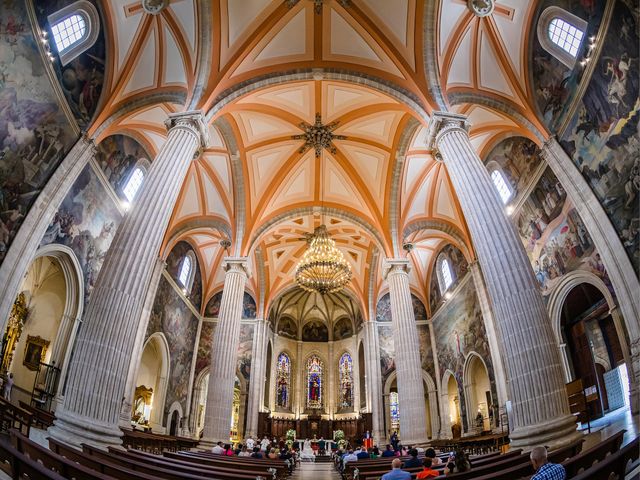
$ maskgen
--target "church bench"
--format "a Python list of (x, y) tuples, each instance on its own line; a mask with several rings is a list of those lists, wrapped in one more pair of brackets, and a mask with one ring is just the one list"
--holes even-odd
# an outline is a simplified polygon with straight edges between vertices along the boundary
[(640, 437), (636, 437), (633, 441), (625, 446), (621, 449), (595, 464), (588, 469), (573, 477), (566, 476), (574, 480), (608, 480), (611, 478), (624, 479), (629, 463), (636, 461), (639, 456)]
[(22, 401), (19, 401), (19, 406), (26, 411), (31, 412), (35, 425), (40, 425), (46, 428), (52, 425), (55, 419), (55, 415), (51, 412), (49, 412), (38, 407), (35, 407), (26, 403)]
[(4, 399), (0, 398), (0, 420), (1, 426), (4, 431), (8, 431), (13, 428), (17, 429), (27, 436), (29, 435), (30, 429), (32, 422), (32, 414), (25, 410), (8, 402)]
[(249, 457), (224, 456), (209, 454), (204, 454), (201, 452), (164, 452), (163, 456), (172, 459), (180, 460), (194, 463), (207, 465), (211, 464), (216, 465), (230, 465), (246, 467), (271, 468), (275, 469), (279, 478), (286, 476), (292, 469), (293, 461), (289, 465), (283, 460), (261, 459), (257, 459)]
[(0, 459), (2, 462), (1, 470), (12, 478), (16, 479), (27, 478), (31, 480), (63, 480), (67, 478), (54, 471), (50, 470), (40, 463), (17, 450), (18, 449), (2, 440), (0, 443)]
[(165, 435), (161, 435), (133, 430), (121, 429), (123, 433), (122, 441), (125, 448), (131, 448), (160, 453), (164, 450), (177, 451), (178, 449), (178, 441), (176, 437)]
[(618, 451), (623, 441), (624, 434), (627, 430), (622, 430), (587, 450), (578, 454), (570, 459), (563, 462), (568, 478), (578, 475), (580, 472), (589, 468), (596, 462), (601, 461), (608, 455)]

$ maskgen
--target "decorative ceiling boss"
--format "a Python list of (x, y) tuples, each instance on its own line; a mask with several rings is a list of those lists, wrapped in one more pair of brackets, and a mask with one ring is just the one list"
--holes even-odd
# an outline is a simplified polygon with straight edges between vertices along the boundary
[(315, 120), (315, 124), (312, 125), (306, 122), (299, 123), (300, 128), (304, 130), (304, 134), (293, 135), (292, 139), (305, 141), (304, 145), (299, 148), (299, 153), (303, 154), (311, 148), (315, 149), (315, 158), (320, 157), (322, 150), (325, 149), (332, 153), (336, 153), (336, 148), (332, 140), (344, 140), (348, 138), (343, 135), (337, 135), (332, 132), (338, 127), (339, 122), (335, 121), (326, 125), (322, 124), (321, 113), (316, 113)]

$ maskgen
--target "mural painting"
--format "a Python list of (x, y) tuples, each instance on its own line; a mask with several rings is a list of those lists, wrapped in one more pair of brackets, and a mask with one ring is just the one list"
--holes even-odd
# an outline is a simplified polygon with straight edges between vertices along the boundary
[(431, 274), (429, 303), (432, 317), (443, 303), (443, 296), (440, 287), (437, 273), (435, 269), (438, 268), (440, 258), (446, 258), (451, 268), (452, 278), (453, 282), (449, 288), (449, 291), (453, 291), (456, 287), (461, 279), (465, 276), (468, 270), (468, 263), (460, 250), (455, 246), (448, 244), (439, 252), (433, 265), (433, 270)]
[[(222, 291), (219, 291), (210, 298), (205, 308), (205, 317), (213, 318), (217, 318), (219, 314), (221, 300), (222, 298)], [(251, 295), (246, 292), (245, 291), (243, 299), (243, 309), (242, 318), (247, 319), (251, 319), (256, 318), (256, 305), (255, 301)]]
[(432, 379), (435, 379), (435, 375), (434, 364), (431, 341), (429, 330), (429, 326), (425, 324), (417, 325), (420, 352), (422, 369), (429, 373)]
[(292, 318), (288, 317), (283, 317), (278, 321), (277, 334), (281, 335), (291, 339), (297, 339), (297, 328), (295, 322)]
[(237, 358), (238, 358), (238, 371), (243, 375), (245, 379), (249, 380), (251, 371), (253, 337), (254, 325), (250, 324), (242, 324), (240, 327), (239, 342)]
[[(87, 50), (63, 66), (59, 61), (53, 62), (52, 65), (68, 104), (78, 124), (82, 128), (87, 127), (95, 113), (98, 105), (104, 82), (105, 70), (105, 49), (104, 30), (100, 28), (96, 42)], [(51, 14), (72, 3), (75, 0), (36, 0), (33, 2), (40, 28), (48, 32), (48, 38), (53, 38), (47, 17)], [(53, 42), (51, 42), (51, 51), (55, 54), (56, 48)], [(98, 2), (90, 0), (94, 4), (100, 13)]]
[(462, 422), (465, 432), (467, 427), (465, 397), (463, 390), (463, 371), (466, 358), (470, 352), (476, 352), (484, 361), (487, 366), (494, 406), (493, 411), (497, 411), (497, 397), (495, 382), (488, 341), (483, 319), (471, 275), (467, 275), (460, 283), (461, 287), (455, 294), (439, 311), (432, 319), (436, 343), (436, 351), (441, 372), (448, 370), (452, 371), (458, 384)]
[(211, 347), (213, 340), (213, 336), (216, 324), (212, 322), (203, 321), (199, 341), (196, 359), (195, 376), (197, 377), (202, 370), (210, 365)]
[[(544, 123), (553, 133), (557, 131), (573, 101), (585, 69), (579, 63), (585, 52), (584, 47), (579, 50), (577, 54), (578, 61), (571, 70), (542, 47), (536, 35), (532, 34), (532, 61), (531, 78), (535, 104)], [(588, 22), (587, 30), (584, 38), (588, 38), (597, 34), (599, 29), (607, 0), (543, 0), (539, 5), (531, 25), (537, 25), (540, 14), (549, 6), (557, 6)]]
[(392, 327), (384, 325), (385, 326), (378, 326), (379, 348), (382, 380), (383, 386), (386, 379), (395, 369), (395, 352)]
[(167, 418), (170, 406), (176, 401), (182, 405), (183, 411), (187, 411), (187, 400), (193, 353), (195, 346), (199, 320), (192, 312), (172, 286), (163, 275), (160, 281), (150, 317), (145, 339), (156, 332), (162, 332), (167, 340), (171, 362), (169, 374), (163, 420)]
[(130, 137), (123, 135), (113, 135), (102, 140), (98, 146), (96, 156), (96, 161), (101, 168), (113, 189), (120, 198), (126, 200), (123, 190), (132, 172), (134, 166), (141, 160), (151, 163), (150, 157), (142, 146), (137, 141)]
[(422, 301), (415, 295), (411, 294), (411, 298), (413, 306), (414, 316), (416, 321), (428, 320), (426, 309)]
[(638, 32), (640, 25), (638, 9), (630, 10), (623, 2), (617, 1), (600, 58), (576, 114), (561, 137), (561, 144), (580, 170), (612, 222), (636, 270), (640, 270), (640, 139), (638, 132), (640, 117), (639, 79), (640, 71), (639, 39)]
[(323, 321), (319, 320), (311, 320), (303, 326), (302, 333), (302, 340), (312, 342), (328, 342), (329, 338), (328, 330), (326, 326)]
[(513, 194), (508, 204), (516, 203), (519, 198), (533, 179), (534, 174), (542, 162), (540, 155), (540, 150), (534, 142), (524, 137), (511, 137), (502, 141), (492, 149), (484, 161), (490, 174), (497, 169), (502, 173), (505, 180), (511, 188)]
[(91, 165), (87, 165), (80, 174), (62, 202), (51, 223), (48, 227), (41, 242), (41, 245), (56, 243), (70, 247), (75, 253), (80, 263), (84, 275), (85, 297), (86, 302), (94, 286), (103, 263), (122, 217), (119, 211), (103, 185), (99, 180)]
[(378, 302), (376, 308), (376, 322), (391, 322), (391, 314), (390, 295), (391, 294), (387, 293), (381, 297)]
[(183, 287), (178, 279), (183, 260), (190, 251), (194, 253), (195, 263), (195, 275), (191, 289), (186, 296), (198, 311), (200, 311), (202, 300), (202, 280), (201, 271), (197, 255), (191, 245), (185, 241), (179, 241), (173, 248), (167, 257), (166, 261), (167, 265), (166, 267), (167, 271), (178, 286)]
[(65, 116), (52, 88), (37, 47), (27, 15), (25, 2), (0, 0), (0, 100), (0, 264), (5, 257), (8, 249), (24, 219), (38, 195), (77, 139), (72, 127)]
[(543, 295), (546, 299), (555, 286), (566, 273), (579, 269), (587, 270), (599, 276), (611, 289), (609, 280), (599, 255), (595, 250), (592, 240), (582, 220), (576, 211), (571, 201), (567, 199), (566, 192), (551, 170), (547, 168), (534, 189), (523, 205), (516, 218), (518, 230), (532, 265)]
[(351, 320), (345, 317), (336, 322), (333, 328), (333, 340), (341, 340), (353, 336), (353, 330)]

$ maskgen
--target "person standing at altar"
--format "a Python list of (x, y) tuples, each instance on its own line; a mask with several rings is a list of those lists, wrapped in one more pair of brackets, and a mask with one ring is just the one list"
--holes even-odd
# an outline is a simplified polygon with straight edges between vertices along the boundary
[(261, 450), (265, 452), (269, 449), (270, 443), (266, 435), (265, 435), (260, 443)]
[(247, 447), (249, 450), (253, 450), (255, 443), (254, 439), (250, 436), (245, 440), (245, 443)]
[(363, 443), (364, 445), (367, 450), (373, 447), (373, 440), (371, 436), (369, 431), (367, 430), (364, 436)]
[(396, 431), (394, 431), (391, 436), (390, 438), (390, 442), (393, 447), (394, 451), (396, 451), (398, 450), (399, 440), (398, 435)]

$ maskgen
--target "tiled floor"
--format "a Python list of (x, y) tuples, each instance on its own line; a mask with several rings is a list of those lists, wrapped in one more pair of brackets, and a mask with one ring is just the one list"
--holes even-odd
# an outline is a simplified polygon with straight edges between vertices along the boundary
[(324, 463), (316, 463), (306, 462), (301, 464), (290, 478), (293, 480), (303, 479), (308, 480), (336, 480), (340, 479), (340, 476), (333, 466), (332, 462)]
[(621, 430), (626, 430), (623, 440), (623, 446), (630, 442), (639, 435), (640, 429), (640, 416), (636, 415), (632, 416), (628, 407), (613, 411), (601, 418), (591, 422), (591, 434), (587, 434), (587, 424), (579, 426), (580, 430), (584, 430), (586, 436), (583, 448), (589, 448), (598, 442), (613, 435)]

